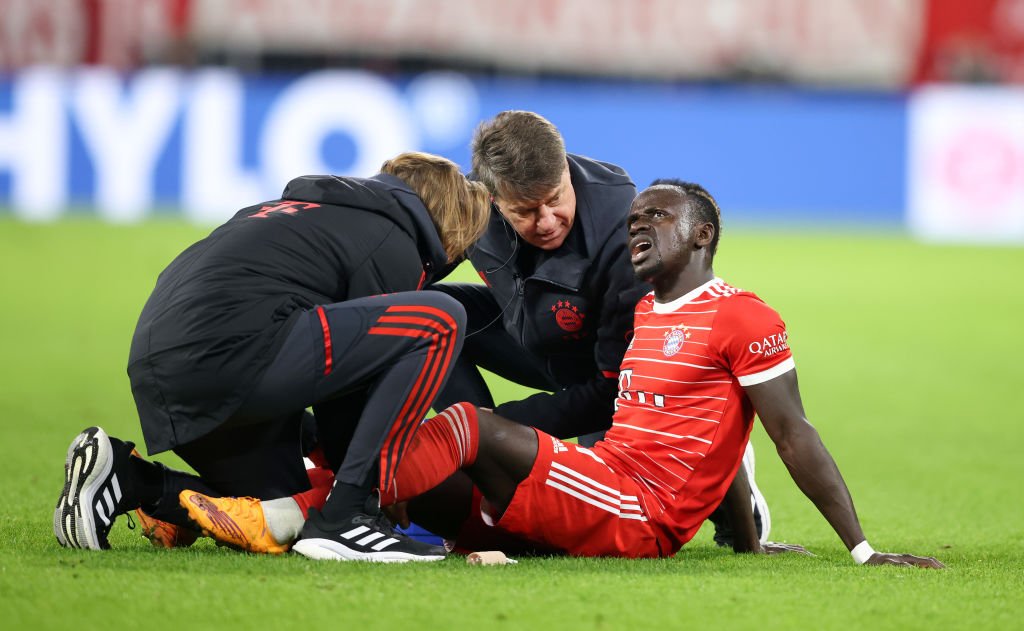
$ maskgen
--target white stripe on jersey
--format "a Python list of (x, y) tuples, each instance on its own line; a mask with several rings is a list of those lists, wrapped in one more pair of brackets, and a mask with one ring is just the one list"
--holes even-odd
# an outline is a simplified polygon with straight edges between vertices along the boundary
[(650, 429), (632, 425), (621, 423), (617, 423), (613, 422), (613, 426), (619, 426), (643, 432), (666, 436), (671, 438), (682, 439), (689, 439), (710, 445), (712, 441), (689, 435), (679, 435)]
[(715, 366), (702, 366), (685, 362), (653, 359), (638, 357), (631, 357), (630, 362), (642, 362), (666, 364), (677, 366), (686, 366), (704, 370), (721, 370)]
[(754, 374), (736, 377), (742, 386), (748, 386), (755, 385), (766, 382), (792, 370), (795, 369), (795, 363), (792, 357), (790, 357), (769, 369)]
[(576, 451), (590, 457), (600, 464), (607, 464), (600, 457), (593, 453), (591, 449), (577, 445), (576, 446)]
[[(683, 418), (703, 421), (716, 424), (720, 424), (720, 421), (694, 416), (678, 414), (655, 407), (651, 408), (644, 408), (646, 412), (656, 413), (660, 414), (673, 416), (679, 418)], [(619, 405), (622, 407), (630, 407), (632, 403), (634, 407), (636, 403), (630, 399), (621, 398)], [(721, 414), (721, 412), (711, 410), (707, 410), (707, 411)], [(639, 401), (639, 403), (645, 403), (645, 401)], [(642, 391), (638, 394), (644, 394)], [(697, 409), (705, 409), (703, 408), (694, 408)]]
[[(642, 353), (646, 353), (652, 355), (656, 358), (665, 356), (661, 349), (633, 349), (633, 359), (644, 359)], [(708, 355), (706, 354), (691, 352), (681, 352), (674, 355), (679, 359), (676, 361), (669, 362), (677, 365), (682, 363), (683, 356), (699, 359), (708, 359)], [(692, 342), (687, 341), (687, 345)]]
[[(709, 408), (705, 408), (697, 406), (687, 405), (681, 405), (680, 408), (685, 409), (705, 411), (720, 415), (723, 414), (723, 411)], [(671, 395), (657, 395), (663, 397), (666, 399), (693, 398), (714, 398), (712, 397), (674, 397)]]
[[(677, 324), (673, 325), (643, 325), (634, 328), (634, 331), (645, 329), (666, 330), (675, 329), (680, 325)], [(709, 331), (713, 328), (711, 327), (684, 325), (685, 329), (694, 330), (705, 330)], [(691, 315), (692, 312), (686, 312), (680, 315)], [(717, 311), (705, 312), (697, 312), (700, 313), (716, 313)], [(690, 343), (688, 339), (686, 343)]]
[[(651, 477), (647, 478), (641, 475), (640, 479), (649, 490), (654, 491), (650, 488), (652, 484), (657, 487), (662, 487), (671, 494), (672, 488), (668, 485), (659, 479), (649, 470), (638, 461), (627, 453), (622, 449), (613, 444), (608, 444), (607, 446), (615, 449), (625, 458), (632, 462), (637, 468), (633, 470), (638, 473), (641, 471)], [(632, 448), (627, 444), (622, 444), (622, 446), (632, 451)], [(672, 494), (673, 500), (676, 495)]]
[[(715, 309), (710, 311), (690, 311), (682, 312), (681, 315), (698, 315), (716, 314), (719, 309)], [(652, 325), (648, 325), (646, 326), (638, 327), (637, 326), (635, 330), (643, 328), (672, 328), (668, 325), (656, 327)], [(687, 328), (700, 328), (698, 327), (691, 327), (687, 326)]]
[(687, 304), (696, 304), (700, 301), (693, 300), (706, 293), (712, 286), (727, 287), (727, 284), (721, 278), (715, 277), (715, 278), (690, 291), (676, 299), (666, 303), (661, 303), (654, 299), (652, 292), (647, 295), (652, 297), (651, 308), (655, 313), (670, 313), (675, 312)]
[[(640, 498), (641, 503), (646, 506), (648, 501), (652, 499), (657, 503), (658, 512), (663, 512), (666, 510), (666, 506), (657, 493), (656, 489), (651, 486), (643, 477), (630, 472), (629, 476), (632, 480), (646, 489), (647, 494)], [(674, 494), (671, 499), (675, 499)], [(644, 512), (650, 512), (649, 510)]]
[(694, 470), (694, 467), (690, 465), (678, 458), (672, 454), (667, 454), (668, 457), (692, 471)]
[(722, 292), (716, 293), (709, 291), (710, 298), (705, 300), (692, 300), (687, 302), (688, 305), (708, 304), (717, 302), (723, 298), (729, 297), (744, 290), (733, 288), (726, 292)]
[[(663, 395), (667, 400), (684, 399), (712, 399), (716, 400), (727, 401), (728, 397), (701, 396), (685, 395)], [(703, 408), (696, 406), (685, 406), (688, 407), (721, 413), (721, 411), (708, 408)]]
[(730, 296), (742, 291), (741, 289), (729, 286), (719, 278), (716, 278), (714, 283), (707, 287), (708, 292), (712, 294), (724, 297)]
[(654, 441), (655, 443), (668, 448), (690, 454), (702, 456), (702, 457), (707, 455), (703, 452), (689, 451), (676, 446), (667, 444), (660, 441)]
[[(640, 479), (647, 488), (653, 493), (652, 485), (656, 487), (656, 486), (660, 486), (659, 481), (644, 477), (640, 475)], [(671, 497), (672, 500), (675, 500), (676, 496), (674, 493)]]
[[(648, 379), (680, 384), (694, 384), (698, 385), (707, 384), (719, 384), (732, 383), (731, 380), (714, 380), (692, 381), (673, 380), (649, 375), (638, 375), (634, 374), (632, 379)], [(724, 397), (690, 397), (693, 398), (717, 398), (723, 400), (728, 400)]]
[(649, 462), (673, 476), (680, 480), (685, 484), (687, 481), (687, 479), (680, 476), (660, 463), (645, 452), (641, 450), (636, 450), (645, 456)]

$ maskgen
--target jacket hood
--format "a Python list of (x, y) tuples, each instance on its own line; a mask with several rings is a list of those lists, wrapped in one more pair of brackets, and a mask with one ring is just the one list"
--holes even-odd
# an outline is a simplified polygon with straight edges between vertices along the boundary
[(319, 203), (341, 207), (355, 208), (385, 216), (392, 220), (416, 242), (428, 283), (432, 275), (446, 266), (447, 256), (437, 230), (424, 204), (418, 196), (403, 180), (389, 174), (380, 173), (370, 178), (360, 178), (325, 175), (301, 176), (290, 181), (282, 194), (282, 199)]

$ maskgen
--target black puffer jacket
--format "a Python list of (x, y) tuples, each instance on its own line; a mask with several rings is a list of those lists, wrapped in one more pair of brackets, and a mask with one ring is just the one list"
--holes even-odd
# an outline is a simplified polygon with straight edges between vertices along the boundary
[[(495, 209), (485, 236), (468, 252), (471, 262), (490, 287), (499, 306), (504, 306), (503, 323), (507, 331), (528, 351), (545, 362), (551, 374), (563, 388), (553, 393), (539, 393), (525, 399), (498, 405), (496, 413), (564, 438), (610, 427), (619, 366), (631, 336), (634, 306), (651, 287), (635, 280), (628, 257), (626, 218), (637, 189), (620, 167), (569, 153), (569, 170), (576, 197), (576, 216), (570, 236), (562, 247), (551, 253), (532, 248), (519, 237)], [(532, 273), (524, 273), (521, 264), (524, 248), (536, 263)]]
[(439, 236), (421, 200), (403, 181), (385, 173), (368, 179), (321, 176), (300, 177), (289, 183), (280, 199), (241, 209), (234, 217), (179, 255), (160, 275), (140, 317), (131, 345), (128, 370), (149, 453), (157, 453), (190, 442), (212, 430), (231, 416), (269, 365), (298, 315), (309, 308), (378, 294), (419, 289), (432, 279), (434, 270), (442, 270), (447, 261)]

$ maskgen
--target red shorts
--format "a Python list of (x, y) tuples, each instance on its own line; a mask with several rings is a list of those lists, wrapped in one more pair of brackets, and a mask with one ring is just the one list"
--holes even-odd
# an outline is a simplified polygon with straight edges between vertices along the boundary
[(496, 523), (479, 509), (479, 493), (475, 492), (473, 508), (456, 541), (458, 547), (465, 550), (498, 549), (508, 552), (536, 551), (543, 553), (560, 553), (578, 556), (607, 556), (632, 558), (665, 556), (673, 553), (674, 547), (648, 520), (639, 501), (640, 488), (632, 479), (613, 470), (589, 449), (559, 440), (537, 429), (538, 456), (528, 477), (519, 484), (508, 508)]

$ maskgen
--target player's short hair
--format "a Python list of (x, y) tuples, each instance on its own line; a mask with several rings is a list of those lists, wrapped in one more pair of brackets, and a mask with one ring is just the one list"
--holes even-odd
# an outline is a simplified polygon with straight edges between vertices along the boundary
[(384, 162), (381, 171), (398, 177), (411, 187), (423, 202), (437, 230), (450, 263), (460, 257), (467, 248), (480, 238), (486, 228), (490, 210), (490, 195), (481, 183), (468, 180), (455, 163), (443, 157), (421, 152), (406, 152)]
[(533, 200), (543, 198), (559, 185), (562, 174), (567, 165), (564, 141), (558, 129), (548, 120), (534, 112), (512, 110), (501, 112), (492, 119), (481, 123), (475, 131), (471, 146), (472, 152), (472, 167), (474, 175), (494, 196)]
[(653, 181), (650, 186), (671, 186), (677, 188), (684, 194), (697, 222), (702, 223), (708, 222), (712, 223), (715, 233), (710, 246), (711, 257), (715, 255), (721, 232), (721, 212), (717, 202), (707, 190), (698, 184), (674, 178), (660, 178)]

